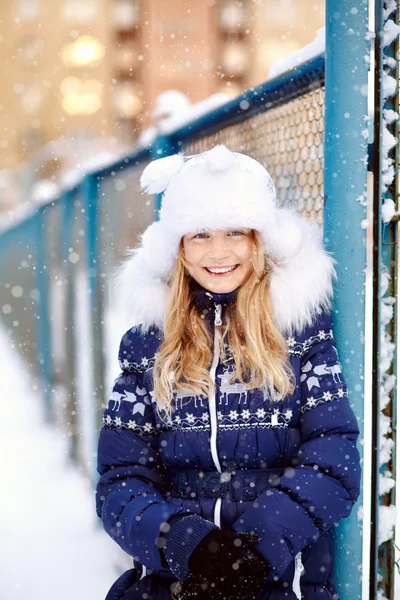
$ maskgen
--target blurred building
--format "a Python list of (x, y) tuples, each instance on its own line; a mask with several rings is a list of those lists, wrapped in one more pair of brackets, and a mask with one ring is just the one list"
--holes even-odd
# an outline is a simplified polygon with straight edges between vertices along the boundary
[(0, 104), (0, 210), (6, 210), (24, 200), (18, 190), (28, 190), (33, 181), (45, 179), (56, 180), (60, 169), (79, 163), (92, 154), (117, 152), (134, 145), (141, 130), (151, 124), (155, 101), (161, 92), (171, 89), (180, 90), (194, 103), (222, 90), (234, 95), (265, 80), (272, 63), (310, 42), (324, 22), (324, 2), (320, 0), (11, 0), (0, 4), (0, 60), (3, 76)]

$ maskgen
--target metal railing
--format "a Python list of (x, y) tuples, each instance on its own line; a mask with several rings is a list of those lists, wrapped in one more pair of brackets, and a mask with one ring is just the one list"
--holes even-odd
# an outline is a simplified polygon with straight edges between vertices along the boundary
[[(1, 254), (5, 262), (2, 279), (9, 282), (1, 287), (1, 304), (13, 308), (9, 313), (3, 310), (3, 320), (25, 356), (37, 385), (41, 385), (48, 419), (56, 419), (65, 426), (69, 437), (71, 458), (79, 461), (90, 476), (94, 474), (94, 453), (107, 391), (117, 371), (116, 348), (121, 334), (112, 284), (113, 274), (123, 259), (126, 249), (136, 246), (140, 234), (156, 216), (157, 198), (155, 204), (140, 192), (139, 177), (146, 164), (153, 158), (179, 151), (189, 154), (200, 152), (218, 143), (225, 143), (230, 149), (251, 155), (267, 167), (276, 182), (279, 204), (293, 207), (305, 216), (322, 224), (323, 202), (324, 57), (320, 56), (292, 72), (252, 89), (218, 109), (166, 136), (161, 134), (149, 149), (140, 150), (108, 167), (88, 175), (77, 185), (63, 193), (0, 237)], [(24, 291), (18, 298), (14, 288), (20, 288)]]

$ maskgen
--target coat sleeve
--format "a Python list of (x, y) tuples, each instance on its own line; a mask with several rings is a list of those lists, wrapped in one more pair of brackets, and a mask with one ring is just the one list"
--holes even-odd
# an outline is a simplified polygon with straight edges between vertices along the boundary
[(187, 515), (186, 511), (166, 500), (161, 491), (161, 476), (162, 466), (158, 449), (158, 430), (155, 420), (150, 396), (144, 385), (144, 374), (134, 370), (122, 372), (114, 383), (103, 419), (104, 425), (100, 433), (98, 447), (98, 471), (100, 475), (96, 492), (96, 509), (106, 531), (126, 552), (150, 569), (159, 569), (167, 566), (161, 550), (163, 537), (162, 533), (168, 530), (167, 521), (177, 514)]
[(356, 444), (359, 431), (354, 414), (349, 404), (347, 390), (342, 374), (333, 337), (330, 315), (323, 315), (313, 327), (309, 329), (301, 362), (300, 388), (301, 392), (300, 447), (292, 466), (287, 468), (276, 486), (265, 491), (257, 500), (234, 524), (234, 530), (256, 533), (262, 538), (257, 548), (271, 567), (272, 577), (280, 577), (300, 550), (316, 542), (320, 535), (341, 519), (349, 515), (359, 494), (360, 476), (360, 459)]

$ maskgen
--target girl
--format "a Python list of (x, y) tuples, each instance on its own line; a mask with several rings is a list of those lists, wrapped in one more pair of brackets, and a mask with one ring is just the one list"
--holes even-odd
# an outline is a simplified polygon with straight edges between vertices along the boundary
[(177, 155), (153, 161), (145, 170), (140, 183), (150, 193), (164, 193), (159, 219), (144, 232), (141, 247), (136, 249), (123, 270), (122, 293), (137, 324), (122, 337), (119, 354), (121, 373), (114, 383), (99, 439), (97, 509), (106, 530), (134, 560), (134, 568), (123, 575), (110, 590), (106, 600), (215, 598), (220, 599), (293, 600), (300, 597), (309, 600), (338, 598), (332, 584), (333, 552), (330, 527), (349, 514), (359, 494), (360, 467), (356, 441), (359, 429), (349, 403), (333, 337), (329, 310), (332, 294), (333, 260), (323, 248), (319, 228), (284, 209), (276, 207), (274, 183), (260, 162), (217, 145), (212, 150), (192, 157)]

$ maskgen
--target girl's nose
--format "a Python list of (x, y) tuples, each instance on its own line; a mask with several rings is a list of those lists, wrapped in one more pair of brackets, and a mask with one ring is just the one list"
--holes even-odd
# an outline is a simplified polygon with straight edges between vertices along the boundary
[(216, 260), (223, 260), (229, 257), (230, 253), (226, 240), (222, 239), (223, 240), (215, 239), (211, 241), (211, 246), (208, 253), (210, 258)]

